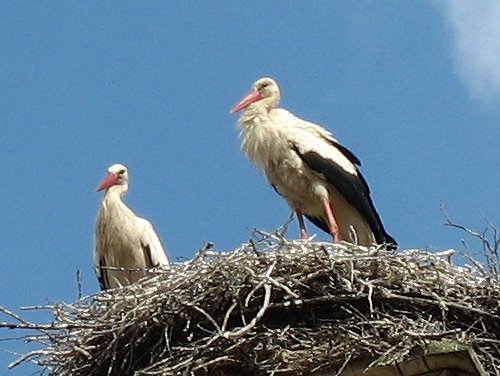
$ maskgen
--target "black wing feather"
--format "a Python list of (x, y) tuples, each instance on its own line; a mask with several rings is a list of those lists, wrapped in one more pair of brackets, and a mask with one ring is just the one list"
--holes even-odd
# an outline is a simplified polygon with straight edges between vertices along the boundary
[(330, 231), (327, 224), (323, 219), (319, 217), (315, 217), (309, 216), (306, 214), (304, 214), (313, 224), (322, 230), (327, 233)]
[(150, 245), (142, 243), (141, 246), (142, 250), (143, 250), (146, 263), (146, 265), (153, 266), (158, 266), (153, 264), (151, 249)]
[(105, 269), (107, 268), (103, 267), (104, 263), (104, 261), (102, 257), (99, 261), (99, 265), (97, 266), (99, 271), (97, 275), (98, 280), (101, 290), (107, 290), (109, 286), (109, 282), (107, 273)]
[[(346, 171), (339, 165), (330, 159), (322, 157), (318, 152), (310, 151), (302, 154), (296, 145), (295, 150), (302, 160), (308, 167), (324, 176), (330, 184), (334, 185), (343, 197), (365, 217), (373, 232), (377, 243), (392, 243), (397, 246), (396, 242), (386, 231), (370, 197), (370, 191), (365, 179), (356, 167), (357, 176)], [(327, 140), (336, 148), (352, 163), (356, 165), (360, 165), (358, 158), (346, 148), (331, 140)], [(313, 223), (324, 231), (328, 232), (326, 224), (323, 220), (308, 217)]]
[(332, 139), (324, 139), (326, 140), (342, 153), (349, 161), (355, 165), (360, 166), (361, 166), (361, 161), (348, 149), (340, 144), (336, 141)]

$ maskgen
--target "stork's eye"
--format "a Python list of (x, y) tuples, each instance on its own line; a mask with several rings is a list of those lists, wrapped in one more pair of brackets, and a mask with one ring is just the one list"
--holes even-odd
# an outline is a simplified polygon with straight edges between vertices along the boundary
[(118, 174), (120, 176), (124, 175), (126, 172), (127, 171), (123, 169), (119, 171)]

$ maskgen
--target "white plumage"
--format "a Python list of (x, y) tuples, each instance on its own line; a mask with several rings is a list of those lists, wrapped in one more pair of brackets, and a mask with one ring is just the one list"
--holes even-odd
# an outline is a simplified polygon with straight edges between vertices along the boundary
[(136, 281), (145, 275), (146, 269), (156, 267), (169, 267), (169, 261), (159, 238), (150, 222), (137, 216), (121, 199), (127, 193), (129, 180), (128, 171), (126, 167), (120, 164), (115, 164), (108, 168), (108, 175), (97, 188), (98, 191), (106, 189), (96, 222), (96, 229), (94, 257), (98, 277), (102, 290), (130, 284)]
[(331, 234), (334, 240), (342, 240), (365, 245), (379, 244), (384, 242), (396, 244), (395, 240), (386, 232), (370, 198), (369, 189), (357, 166), (361, 163), (349, 150), (339, 144), (329, 131), (315, 124), (302, 120), (286, 110), (276, 107), (280, 100), (280, 91), (276, 82), (270, 78), (262, 78), (255, 82), (250, 93), (231, 109), (231, 113), (244, 110), (238, 122), (241, 132), (242, 150), (265, 174), (276, 191), (286, 199), (291, 207), (297, 214), (303, 240), (309, 237), (301, 215), (306, 215), (312, 222), (325, 231)]

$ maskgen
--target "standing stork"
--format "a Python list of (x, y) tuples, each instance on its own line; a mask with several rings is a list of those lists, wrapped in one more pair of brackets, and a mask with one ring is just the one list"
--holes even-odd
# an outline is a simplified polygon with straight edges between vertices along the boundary
[(98, 279), (102, 290), (131, 284), (144, 276), (147, 268), (160, 267), (169, 267), (169, 261), (163, 248), (161, 242), (152, 225), (149, 221), (139, 217), (122, 201), (122, 197), (127, 193), (129, 180), (128, 171), (124, 165), (116, 164), (109, 167), (107, 177), (97, 186), (97, 191), (106, 190), (98, 215), (96, 223), (95, 249), (94, 256)]
[(285, 109), (277, 108), (280, 101), (280, 91), (277, 82), (268, 77), (257, 80), (253, 85), (250, 93), (231, 109), (229, 113), (243, 112), (238, 122), (241, 132), (243, 151), (266, 175), (273, 188), (286, 199), (297, 215), (302, 240), (309, 237), (303, 220), (303, 214), (318, 227), (331, 235), (334, 242), (342, 240), (363, 245), (368, 245), (388, 243), (397, 245), (396, 241), (386, 232), (370, 197), (369, 187), (358, 168), (360, 162), (356, 156), (337, 141), (329, 131), (316, 124), (300, 119)]

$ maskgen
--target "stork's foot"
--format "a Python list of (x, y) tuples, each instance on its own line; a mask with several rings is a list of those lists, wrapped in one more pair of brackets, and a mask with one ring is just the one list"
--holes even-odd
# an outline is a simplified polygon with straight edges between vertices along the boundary
[(300, 236), (302, 240), (306, 240), (309, 239), (309, 235), (307, 231), (308, 230), (302, 229), (300, 231)]

